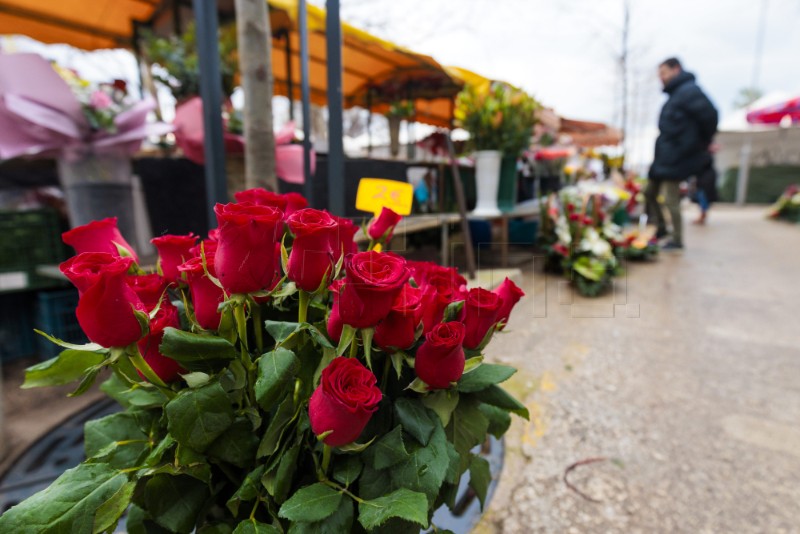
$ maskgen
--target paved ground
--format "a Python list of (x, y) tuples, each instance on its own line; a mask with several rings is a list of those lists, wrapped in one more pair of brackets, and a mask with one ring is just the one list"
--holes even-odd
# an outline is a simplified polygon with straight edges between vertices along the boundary
[[(530, 423), (516, 422), (507, 441), (508, 452), (498, 491), (476, 533), (678, 532), (763, 533), (800, 532), (800, 268), (800, 226), (764, 220), (763, 209), (714, 208), (709, 227), (689, 228), (685, 253), (664, 255), (654, 264), (631, 264), (616, 293), (593, 301), (576, 297), (554, 277), (547, 278), (538, 270), (527, 270), (523, 287), (529, 294), (511, 320), (512, 331), (490, 346), (491, 358), (522, 369), (509, 386), (528, 403), (533, 415)], [(571, 470), (567, 479), (582, 495), (565, 485), (564, 472), (574, 463), (594, 459)]]

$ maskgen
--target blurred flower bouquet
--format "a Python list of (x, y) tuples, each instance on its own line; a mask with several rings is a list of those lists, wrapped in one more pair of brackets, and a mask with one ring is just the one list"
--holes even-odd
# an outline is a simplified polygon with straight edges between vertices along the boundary
[[(128, 532), (410, 532), (429, 527), (433, 511), (445, 504), (453, 508), (460, 479), (468, 475), (470, 487), (483, 503), (491, 476), (487, 461), (472, 451), (490, 435), (503, 436), (513, 413), (528, 418), (527, 409), (498, 385), (514, 374), (514, 368), (483, 363), (482, 352), (497, 331), (503, 330), (522, 291), (507, 279), (494, 292), (467, 288), (457, 270), (430, 263), (410, 262), (392, 253), (358, 252), (353, 237), (357, 229), (350, 221), (307, 207), (303, 197), (251, 190), (238, 193), (236, 203), (215, 206), (219, 226), (204, 241), (193, 235), (166, 235), (152, 240), (160, 254), (156, 272), (143, 272), (134, 250), (120, 234), (113, 219), (98, 221), (63, 234), (78, 254), (60, 267), (81, 293), (76, 318), (92, 343), (78, 347), (42, 334), (66, 349), (56, 358), (27, 369), (25, 388), (80, 382), (72, 396), (84, 393), (105, 369), (112, 372), (100, 388), (126, 408), (121, 412), (85, 424), (86, 461), (65, 473), (49, 487), (0, 516), (1, 532), (60, 531), (81, 533), (112, 532), (126, 510)], [(400, 217), (386, 209), (365, 228), (374, 244), (387, 244)]]
[(534, 98), (523, 91), (504, 82), (493, 82), (477, 85), (468, 85), (457, 95), (455, 114), (456, 125), (470, 132), (470, 148), (474, 150), (498, 150), (507, 155), (516, 156), (530, 145), (533, 127), (536, 121), (535, 114), (540, 105)]
[(787, 187), (784, 192), (774, 204), (769, 209), (767, 215), (770, 218), (790, 220), (796, 222), (800, 222), (800, 186), (794, 184)]
[(659, 247), (655, 235), (656, 230), (655, 227), (650, 226), (643, 229), (636, 227), (632, 227), (624, 231), (620, 239), (611, 241), (614, 247), (615, 253), (618, 257), (636, 261), (643, 261), (650, 260), (656, 257), (659, 251)]
[(610, 287), (613, 276), (619, 274), (621, 270), (612, 245), (613, 240), (621, 240), (620, 228), (611, 222), (607, 214), (603, 211), (601, 200), (596, 196), (585, 198), (574, 188), (564, 188), (559, 195), (551, 194), (542, 206), (539, 244), (546, 253), (546, 269), (551, 272), (561, 272), (573, 283), (580, 294), (591, 297), (597, 296)]

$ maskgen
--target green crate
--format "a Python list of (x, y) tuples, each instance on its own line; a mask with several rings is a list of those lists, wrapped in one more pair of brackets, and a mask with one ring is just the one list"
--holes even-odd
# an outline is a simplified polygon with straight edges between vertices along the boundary
[(65, 260), (68, 255), (67, 250), (61, 239), (62, 230), (59, 217), (56, 211), (51, 209), (24, 211), (0, 211), (0, 283), (0, 290), (34, 289), (59, 285), (59, 281), (37, 275), (36, 266), (57, 264)]

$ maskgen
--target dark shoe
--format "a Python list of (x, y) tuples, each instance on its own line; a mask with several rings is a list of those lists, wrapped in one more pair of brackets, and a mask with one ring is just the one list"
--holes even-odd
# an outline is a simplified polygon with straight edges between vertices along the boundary
[(675, 243), (674, 241), (669, 241), (669, 242), (662, 246), (661, 249), (665, 251), (672, 251), (670, 250), (678, 251), (682, 251), (683, 249), (683, 245), (679, 243)]
[(658, 229), (655, 235), (655, 238), (659, 240), (669, 235), (669, 232), (665, 229)]

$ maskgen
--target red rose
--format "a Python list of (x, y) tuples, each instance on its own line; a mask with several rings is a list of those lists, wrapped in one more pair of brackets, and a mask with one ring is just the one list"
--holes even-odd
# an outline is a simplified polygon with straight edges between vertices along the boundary
[(320, 384), (312, 395), (309, 404), (309, 416), (312, 430), (316, 436), (331, 431), (323, 440), (326, 445), (337, 447), (351, 443), (357, 439), (373, 414), (377, 409), (382, 396), (380, 389), (376, 386), (376, 376), (355, 358), (336, 357), (321, 373)]
[(90, 340), (105, 347), (124, 347), (142, 338), (142, 329), (133, 311), (146, 312), (145, 306), (126, 281), (126, 274), (133, 262), (133, 258), (123, 258), (107, 253), (82, 253), (61, 264), (60, 269), (78, 289), (80, 294), (76, 315), (81, 328)]
[[(150, 322), (150, 330), (148, 335), (137, 342), (138, 348), (144, 359), (159, 378), (166, 383), (174, 382), (183, 370), (178, 362), (161, 354), (159, 349), (164, 333), (164, 329), (168, 327), (179, 328), (180, 322), (177, 308), (169, 302), (164, 302), (156, 315)], [(141, 378), (146, 378), (140, 373)]]
[(442, 321), (445, 309), (451, 303), (464, 299), (464, 293), (461, 289), (461, 281), (463, 278), (456, 274), (443, 271), (439, 271), (431, 273), (422, 286), (424, 293), (423, 328), (425, 332), (429, 331), (434, 326)]
[(270, 206), (278, 209), (282, 212), (286, 212), (287, 200), (283, 195), (261, 188), (250, 189), (234, 193), (234, 197), (238, 203), (244, 203), (248, 202), (254, 204), (264, 206)]
[(309, 205), (307, 199), (300, 194), (293, 192), (282, 194), (282, 196), (286, 199), (286, 203), (285, 216), (287, 217), (291, 215), (295, 212), (305, 208)]
[(197, 242), (197, 236), (191, 233), (187, 235), (166, 235), (151, 239), (151, 243), (155, 246), (158, 252), (160, 265), (163, 276), (169, 280), (175, 282), (180, 279), (180, 274), (177, 267), (195, 255), (190, 252)]
[(580, 221), (581, 217), (579, 214), (575, 213), (570, 213), (569, 216), (569, 220), (575, 222)]
[(339, 312), (339, 294), (345, 282), (341, 279), (340, 279), (333, 282), (329, 289), (332, 295), (333, 301), (331, 309), (326, 324), (326, 328), (329, 336), (334, 342), (338, 344), (340, 340), (343, 328), (343, 324)]
[(492, 292), (499, 296), (502, 300), (502, 303), (498, 311), (497, 317), (504, 325), (508, 322), (512, 309), (525, 294), (515, 283), (508, 278), (507, 278)]
[(128, 284), (134, 291), (143, 303), (148, 311), (155, 308), (162, 296), (169, 283), (165, 278), (157, 274), (128, 276), (126, 280)]
[(439, 323), (425, 336), (425, 340), (416, 352), (415, 363), (415, 372), (420, 379), (433, 389), (440, 389), (449, 388), (452, 382), (457, 382), (462, 376), (465, 366), (465, 356), (462, 344), (465, 338), (465, 325), (458, 322)]
[(288, 264), (287, 277), (296, 283), (297, 287), (308, 292), (314, 292), (322, 285), (323, 279), (332, 277), (335, 266), (335, 252), (339, 244), (337, 223), (328, 213), (318, 210), (307, 208), (294, 212), (287, 220), (288, 226), (294, 237)]
[(211, 255), (215, 255), (218, 247), (218, 240), (209, 238), (194, 246), (189, 250), (190, 256), (187, 261), (192, 258), (201, 256), (202, 251), (206, 251), (205, 252), (207, 256)]
[(375, 343), (383, 350), (389, 350), (389, 346), (401, 349), (409, 349), (416, 340), (415, 336), (417, 328), (422, 320), (423, 310), (422, 304), (423, 290), (405, 284), (395, 300), (389, 313), (376, 327), (374, 338)]
[(336, 262), (339, 259), (341, 254), (345, 255), (358, 252), (358, 244), (354, 242), (354, 238), (359, 228), (350, 219), (331, 215), (338, 225), (338, 245), (335, 251)]
[(402, 216), (398, 214), (389, 208), (383, 207), (378, 217), (373, 219), (370, 224), (368, 230), (368, 234), (372, 240), (378, 241), (386, 235), (386, 242), (391, 239), (395, 226), (402, 220)]
[(567, 212), (571, 213), (575, 211), (575, 207), (574, 204), (570, 203), (568, 203), (567, 202), (566, 207)]
[(366, 328), (374, 326), (388, 314), (396, 297), (406, 283), (410, 275), (404, 259), (394, 254), (371, 251), (349, 255), (345, 260), (346, 276), (344, 286), (339, 298), (339, 313), (343, 323), (358, 328)]
[(209, 230), (208, 235), (208, 241), (215, 242), (219, 241), (219, 228), (217, 228)]
[[(218, 330), (221, 316), (218, 310), (219, 304), (225, 300), (224, 292), (205, 275), (201, 257), (196, 257), (179, 266), (179, 271), (186, 274), (187, 280), (191, 294), (195, 317), (199, 325), (206, 330)], [(214, 255), (206, 252), (208, 273), (215, 277), (214, 264)]]
[(414, 279), (419, 286), (428, 283), (433, 279), (438, 279), (437, 285), (449, 280), (448, 285), (452, 287), (452, 291), (461, 291), (467, 284), (466, 279), (458, 273), (457, 269), (453, 267), (445, 267), (432, 262), (416, 261), (409, 261), (408, 265)]
[(477, 348), (491, 327), (499, 321), (499, 310), (503, 303), (501, 297), (483, 288), (473, 288), (467, 294), (462, 314), (463, 321), (466, 327), (464, 346), (470, 349)]
[(215, 257), (215, 268), (220, 281), (228, 293), (252, 293), (267, 288), (274, 279), (276, 274), (275, 245), (283, 231), (282, 214), (277, 208), (246, 203), (236, 204), (216, 204), (215, 209), (220, 230), (219, 241)]
[(584, 216), (583, 221), (584, 225), (590, 226), (593, 225), (594, 221), (593, 220), (590, 216), (586, 215), (588, 216)]
[(105, 252), (119, 257), (118, 245), (126, 249), (137, 264), (139, 259), (134, 250), (121, 234), (117, 226), (117, 218), (113, 217), (91, 222), (85, 225), (74, 228), (62, 234), (63, 241), (74, 248), (77, 254), (85, 252)]
[(569, 250), (566, 246), (561, 243), (555, 243), (557, 244), (553, 245), (552, 250), (556, 253), (561, 255), (565, 257), (569, 257)]

